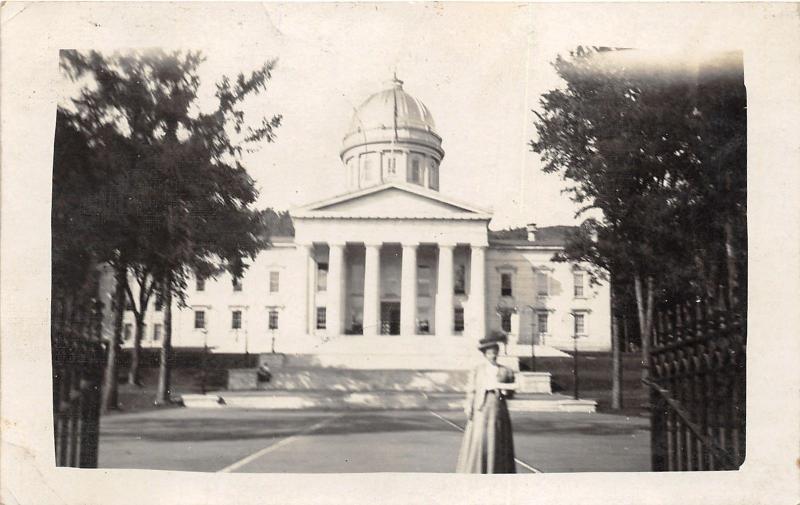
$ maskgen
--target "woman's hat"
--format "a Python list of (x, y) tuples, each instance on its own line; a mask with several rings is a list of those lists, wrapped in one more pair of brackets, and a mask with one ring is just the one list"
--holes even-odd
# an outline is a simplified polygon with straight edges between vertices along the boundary
[(482, 351), (491, 347), (497, 346), (501, 343), (507, 343), (507, 336), (503, 331), (495, 330), (488, 336), (480, 340), (478, 344), (478, 349)]

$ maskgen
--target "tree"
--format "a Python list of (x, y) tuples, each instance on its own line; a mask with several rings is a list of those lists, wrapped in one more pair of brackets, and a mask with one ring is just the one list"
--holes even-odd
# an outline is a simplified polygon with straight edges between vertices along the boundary
[(630, 287), (617, 292), (635, 298), (645, 371), (656, 304), (693, 299), (726, 278), (731, 291), (742, 292), (736, 281), (736, 269), (743, 267), (745, 179), (744, 161), (745, 99), (741, 68), (728, 55), (695, 68), (656, 67), (635, 61), (636, 52), (579, 48), (567, 57), (559, 56), (553, 64), (564, 85), (541, 96), (541, 112), (535, 112), (537, 138), (529, 144), (543, 158), (545, 173), (559, 173), (572, 184), (566, 191), (579, 206), (579, 217), (598, 210), (601, 217), (587, 217), (559, 259), (586, 262), (594, 266), (593, 278), (607, 278), (612, 273), (616, 284)]
[[(190, 270), (209, 276), (226, 269), (240, 276), (251, 258), (270, 243), (261, 213), (252, 208), (257, 196), (254, 183), (241, 164), (242, 151), (249, 145), (272, 140), (281, 116), (264, 117), (256, 127), (246, 125), (242, 104), (245, 99), (264, 90), (276, 62), (270, 61), (249, 75), (241, 74), (233, 81), (224, 76), (216, 85), (216, 105), (210, 113), (203, 112), (198, 98), (200, 53), (149, 51), (104, 56), (97, 52), (81, 53), (70, 51), (63, 53), (62, 64), (72, 79), (88, 81), (74, 101), (76, 127), (87, 137), (95, 162), (105, 169), (118, 193), (107, 213), (112, 221), (101, 231), (113, 237), (113, 245), (105, 260), (113, 266), (133, 308), (137, 324), (129, 381), (138, 382), (138, 358), (144, 318), (150, 298), (156, 292), (167, 304), (159, 399), (168, 399), (171, 346), (171, 302), (174, 294), (180, 302)], [(136, 280), (138, 297), (134, 297), (128, 275)], [(108, 381), (115, 381), (113, 374), (108, 374)], [(115, 386), (107, 382), (106, 390)]]

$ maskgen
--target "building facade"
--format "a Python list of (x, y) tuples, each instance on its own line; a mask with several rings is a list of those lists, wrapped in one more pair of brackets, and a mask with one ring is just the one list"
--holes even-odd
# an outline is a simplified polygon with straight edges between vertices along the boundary
[[(349, 357), (379, 367), (404, 359), (418, 367), (448, 367), (447, 358), (459, 357), (448, 365), (462, 366), (464, 357), (473, 355), (476, 341), (494, 329), (509, 333), (508, 355), (529, 356), (532, 343), (544, 355), (548, 349), (572, 349), (575, 342), (585, 351), (610, 349), (610, 305), (608, 285), (592, 285), (581, 265), (552, 262), (552, 256), (563, 248), (568, 227), (529, 228), (502, 237), (487, 230), (491, 212), (441, 193), (438, 174), (445, 153), (432, 116), (424, 104), (407, 93), (396, 77), (386, 89), (369, 97), (355, 113), (340, 154), (349, 191), (290, 211), (295, 231), (294, 237), (272, 237), (273, 246), (259, 255), (240, 280), (226, 274), (213, 279), (195, 279), (189, 285), (185, 307), (174, 309), (173, 344), (177, 347), (208, 347), (217, 352), (275, 352)], [(154, 302), (148, 315), (144, 346), (160, 346), (164, 320)], [(130, 345), (134, 329), (132, 314), (126, 313), (125, 342)]]

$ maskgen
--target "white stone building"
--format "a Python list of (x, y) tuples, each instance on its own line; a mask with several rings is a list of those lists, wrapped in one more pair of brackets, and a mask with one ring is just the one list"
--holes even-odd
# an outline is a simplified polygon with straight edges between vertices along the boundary
[[(500, 239), (488, 230), (491, 212), (458, 200), (439, 190), (439, 171), (445, 153), (432, 116), (424, 104), (404, 91), (401, 81), (394, 79), (388, 88), (369, 97), (356, 111), (340, 152), (349, 192), (290, 211), (295, 237), (272, 237), (273, 247), (261, 253), (238, 282), (227, 276), (191, 282), (187, 295), (188, 307), (174, 310), (173, 344), (177, 347), (211, 347), (214, 352), (276, 352), (313, 355), (328, 363), (377, 368), (403, 366), (435, 369), (461, 367), (475, 355), (475, 342), (494, 328), (509, 333), (508, 355), (530, 356), (532, 339), (539, 355), (560, 354), (556, 349), (572, 349), (576, 333), (580, 350), (608, 350), (610, 346), (610, 313), (608, 285), (592, 286), (580, 266), (550, 261), (564, 244), (566, 226), (537, 229), (531, 224), (523, 237)], [(144, 346), (159, 346), (164, 323), (154, 305), (149, 309)], [(132, 314), (126, 313), (126, 346), (134, 330)]]

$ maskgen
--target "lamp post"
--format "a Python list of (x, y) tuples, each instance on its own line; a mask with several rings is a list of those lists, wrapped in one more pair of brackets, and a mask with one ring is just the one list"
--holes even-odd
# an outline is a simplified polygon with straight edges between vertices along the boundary
[(207, 337), (208, 332), (206, 328), (202, 328), (202, 332), (204, 336), (204, 341), (202, 361), (201, 389), (202, 394), (206, 395), (207, 366), (207, 356), (208, 352)]
[[(536, 329), (532, 324), (531, 343), (531, 354), (530, 371), (535, 373), (536, 363), (535, 348), (537, 333)], [(536, 311), (534, 307), (530, 305), (525, 307), (530, 310), (532, 318), (535, 320)]]
[(574, 347), (574, 351), (573, 355), (574, 359), (573, 367), (574, 389), (574, 399), (577, 400), (579, 399), (579, 385), (578, 362), (578, 349), (577, 342), (579, 337), (577, 333), (574, 333), (573, 337)]

